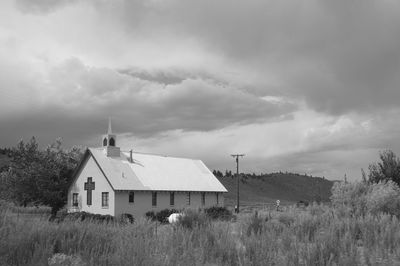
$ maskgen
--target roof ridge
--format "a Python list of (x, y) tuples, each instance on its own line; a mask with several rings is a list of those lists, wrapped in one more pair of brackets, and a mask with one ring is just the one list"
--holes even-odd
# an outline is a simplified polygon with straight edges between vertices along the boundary
[[(184, 157), (173, 156), (161, 154), (145, 152), (136, 151), (132, 151), (133, 154), (137, 154), (148, 155), (152, 155), (162, 157), (175, 158), (180, 159), (195, 160), (199, 160), (201, 159), (196, 159)], [(128, 153), (128, 157), (129, 156), (129, 152), (131, 151), (127, 150), (124, 150), (126, 151), (121, 151), (121, 153)]]
[[(177, 156), (173, 156), (162, 154), (153, 153), (137, 151), (132, 151), (133, 153), (134, 154), (151, 155), (162, 157), (173, 158), (179, 159), (183, 159), (195, 161), (202, 161), (201, 159), (195, 158), (181, 157)], [(130, 150), (121, 150), (120, 152), (126, 156), (130, 157), (129, 156), (129, 154)], [(103, 147), (91, 147), (88, 149), (102, 150), (105, 148)]]

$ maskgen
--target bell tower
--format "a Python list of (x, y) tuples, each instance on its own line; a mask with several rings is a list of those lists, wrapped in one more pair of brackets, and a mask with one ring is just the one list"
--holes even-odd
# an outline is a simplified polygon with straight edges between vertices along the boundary
[(109, 118), (108, 131), (106, 135), (105, 133), (102, 137), (102, 145), (104, 149), (104, 151), (107, 157), (119, 157), (120, 155), (120, 148), (116, 146), (116, 139), (117, 139), (116, 135), (112, 133), (111, 118)]

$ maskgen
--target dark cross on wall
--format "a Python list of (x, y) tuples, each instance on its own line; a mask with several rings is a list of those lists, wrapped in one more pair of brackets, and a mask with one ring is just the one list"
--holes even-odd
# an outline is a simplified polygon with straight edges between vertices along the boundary
[(87, 205), (92, 205), (92, 190), (95, 190), (95, 182), (92, 182), (92, 177), (88, 177), (86, 183), (84, 183), (84, 190), (88, 191), (87, 192)]

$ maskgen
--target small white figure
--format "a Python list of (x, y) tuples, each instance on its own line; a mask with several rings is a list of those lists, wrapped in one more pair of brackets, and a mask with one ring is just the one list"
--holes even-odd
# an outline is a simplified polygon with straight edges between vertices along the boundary
[(183, 215), (182, 213), (175, 213), (171, 214), (168, 218), (168, 222), (171, 224), (178, 222), (179, 220)]
[(277, 200), (276, 203), (276, 210), (279, 211), (280, 201), (281, 200)]

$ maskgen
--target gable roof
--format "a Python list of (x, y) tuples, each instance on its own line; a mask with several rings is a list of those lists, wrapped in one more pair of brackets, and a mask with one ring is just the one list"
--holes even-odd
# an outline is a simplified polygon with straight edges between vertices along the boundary
[(89, 148), (88, 151), (93, 157), (102, 172), (114, 190), (143, 190), (166, 191), (187, 191), (210, 192), (227, 192), (227, 190), (204, 164), (201, 160), (196, 160), (140, 153), (132, 152), (133, 163), (129, 161), (130, 153), (121, 152), (119, 157), (107, 157), (104, 152), (103, 148)]

